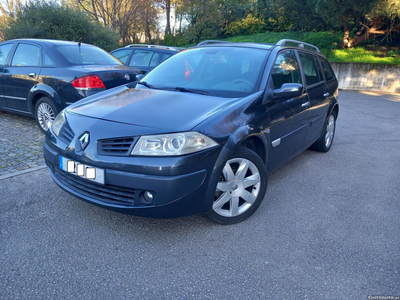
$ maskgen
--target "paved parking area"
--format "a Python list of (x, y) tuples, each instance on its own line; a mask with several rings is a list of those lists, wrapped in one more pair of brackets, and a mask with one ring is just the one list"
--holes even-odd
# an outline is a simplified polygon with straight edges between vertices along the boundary
[(4, 177), (11, 174), (33, 168), (43, 166), (44, 162), (42, 148), (42, 144), (44, 139), (44, 135), (37, 126), (35, 120), (31, 118), (6, 112), (0, 111), (0, 177)]
[(115, 213), (78, 200), (57, 187), (45, 169), (0, 179), (0, 299), (230, 299), (341, 299), (392, 299), (377, 296), (400, 296), (400, 123), (398, 119), (400, 108), (400, 95), (389, 95), (341, 91), (340, 96), (340, 111), (335, 140), (331, 150), (326, 154), (306, 151), (270, 175), (267, 194), (258, 211), (247, 221), (231, 226), (218, 226), (199, 216), (164, 220), (147, 219)]

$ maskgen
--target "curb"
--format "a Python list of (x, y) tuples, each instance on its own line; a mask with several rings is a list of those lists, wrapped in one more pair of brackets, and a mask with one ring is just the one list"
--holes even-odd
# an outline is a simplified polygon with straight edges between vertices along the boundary
[(47, 167), (46, 165), (42, 165), (40, 166), (39, 166), (31, 168), (28, 169), (15, 172), (6, 175), (0, 176), (0, 180), (1, 180), (17, 176), (25, 174), (31, 172), (43, 169)]

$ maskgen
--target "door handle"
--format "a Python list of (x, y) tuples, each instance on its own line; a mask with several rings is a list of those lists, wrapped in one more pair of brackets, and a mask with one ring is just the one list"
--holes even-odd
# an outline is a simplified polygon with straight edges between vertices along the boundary
[(325, 97), (329, 97), (330, 93), (328, 92), (327, 92), (322, 95)]
[(36, 74), (34, 73), (29, 73), (28, 76), (31, 77), (35, 77)]
[(310, 101), (308, 101), (301, 104), (302, 107), (306, 107), (310, 106)]

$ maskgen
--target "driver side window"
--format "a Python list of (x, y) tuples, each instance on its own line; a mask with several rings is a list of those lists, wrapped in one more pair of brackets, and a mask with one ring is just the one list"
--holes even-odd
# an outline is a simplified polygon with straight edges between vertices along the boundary
[(284, 51), (277, 56), (271, 75), (274, 85), (274, 89), (280, 89), (284, 83), (301, 83), (301, 78), (300, 74), (299, 67), (294, 51)]

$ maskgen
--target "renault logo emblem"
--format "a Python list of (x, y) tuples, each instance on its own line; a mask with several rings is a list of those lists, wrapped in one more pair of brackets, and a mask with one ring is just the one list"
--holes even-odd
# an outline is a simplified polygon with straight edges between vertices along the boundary
[(86, 132), (79, 138), (80, 145), (82, 150), (86, 150), (85, 149), (88, 145), (90, 141), (89, 134), (90, 133)]

